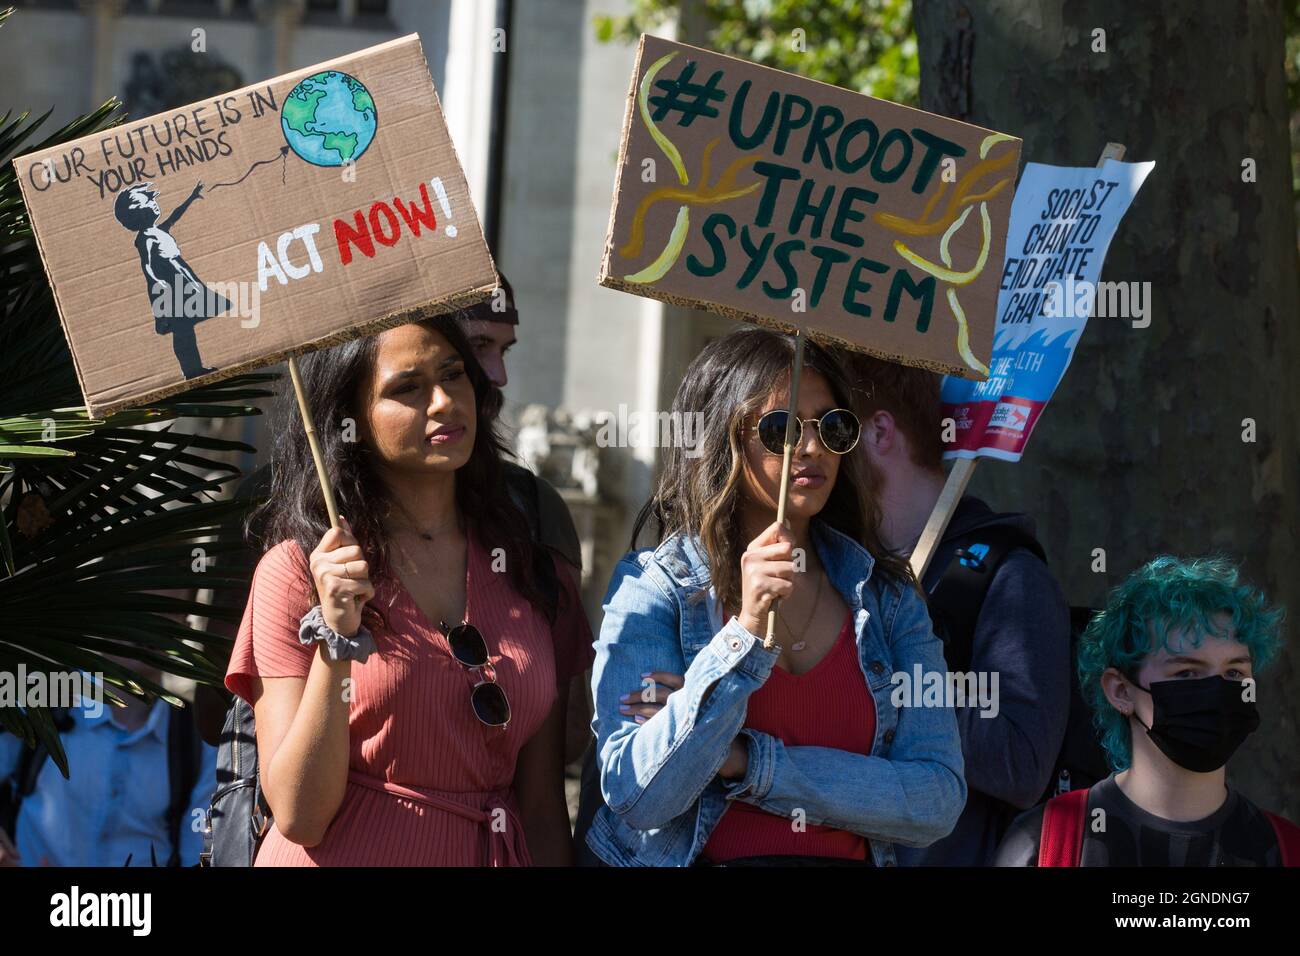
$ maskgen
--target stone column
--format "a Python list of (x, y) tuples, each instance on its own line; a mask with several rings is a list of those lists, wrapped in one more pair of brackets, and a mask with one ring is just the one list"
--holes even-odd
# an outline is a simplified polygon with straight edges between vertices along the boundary
[(114, 94), (113, 59), (115, 25), (126, 5), (126, 0), (78, 0), (77, 7), (91, 20), (90, 47), (89, 93), (91, 104), (96, 107)]
[(305, 14), (306, 5), (305, 0), (253, 0), (253, 10), (258, 22), (264, 28), (258, 32), (261, 45), (259, 53), (267, 76), (274, 76), (290, 71), (293, 67), (293, 40), (295, 31)]

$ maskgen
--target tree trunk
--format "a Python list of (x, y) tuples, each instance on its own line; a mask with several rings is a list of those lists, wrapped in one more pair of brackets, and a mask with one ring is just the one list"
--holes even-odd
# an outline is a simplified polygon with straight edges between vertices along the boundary
[[(1151, 283), (1150, 327), (1115, 318), (1094, 318), (1021, 463), (982, 463), (971, 489), (997, 508), (1033, 513), (1054, 569), (1072, 603), (1098, 606), (1126, 574), (1156, 554), (1194, 555), (1220, 551), (1242, 561), (1247, 576), (1300, 617), (1300, 391), (1293, 366), (1300, 361), (1296, 238), (1283, 67), (1284, 29), (1277, 3), (1146, 4), (1125, 0), (917, 0), (915, 17), (920, 49), (922, 108), (1024, 137), (1023, 160), (1070, 166), (1094, 165), (1107, 140), (1125, 143), (1128, 159), (1157, 162), (1121, 226), (1107, 258), (1104, 279)], [(1300, 661), (1293, 642), (1260, 680), (1261, 725), (1231, 765), (1231, 783), (1264, 806), (1300, 820), (1300, 740)], [(1243, 181), (1244, 161), (1253, 159), (1258, 181)], [(1092, 571), (1097, 548), (1105, 550), (1105, 572)], [(1105, 31), (1105, 52), (1093, 51), (1097, 29)], [(1254, 422), (1254, 442), (1247, 441), (1247, 419)]]

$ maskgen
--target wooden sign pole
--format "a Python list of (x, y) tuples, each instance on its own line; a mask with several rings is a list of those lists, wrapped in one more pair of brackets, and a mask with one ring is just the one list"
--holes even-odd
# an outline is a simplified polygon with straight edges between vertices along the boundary
[[(922, 578), (975, 469), (978, 458), (958, 458), (949, 473), (942, 492), (910, 557), (911, 568), (918, 582)], [(1108, 160), (1122, 160), (1126, 147), (1122, 144), (1108, 142), (1096, 165), (1100, 167)]]
[(916, 579), (920, 581), (934, 553), (976, 467), (978, 458), (961, 458), (954, 462), (940, 495), (910, 558), (910, 563)]
[(340, 527), (337, 505), (326, 471), (324, 460), (313, 421), (302, 384), (296, 358), (291, 355), (287, 361), (292, 383), (317, 473), (322, 490), (331, 527), (336, 528)]
[[(795, 335), (795, 352), (792, 362), (787, 422), (783, 447), (783, 461), (777, 513), (777, 523), (784, 523), (792, 455), (797, 433), (796, 424), (798, 413), (798, 392), (803, 362), (805, 339), (801, 329)], [(774, 600), (768, 612), (766, 634), (764, 640), (764, 648), (770, 650), (774, 647), (777, 609), (778, 602)]]

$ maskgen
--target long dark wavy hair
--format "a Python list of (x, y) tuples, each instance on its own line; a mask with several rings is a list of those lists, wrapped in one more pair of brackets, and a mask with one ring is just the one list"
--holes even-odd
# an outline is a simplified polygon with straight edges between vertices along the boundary
[[(740, 559), (747, 545), (740, 523), (743, 484), (745, 427), (779, 382), (788, 378), (796, 346), (795, 337), (760, 328), (742, 327), (708, 344), (695, 358), (681, 382), (672, 404), (672, 413), (701, 413), (702, 424), (692, 458), (675, 441), (667, 450), (654, 493), (640, 511), (631, 537), (634, 550), (644, 528), (653, 522), (659, 543), (676, 533), (697, 536), (709, 563), (711, 581), (724, 608), (741, 606)], [(877, 487), (859, 449), (839, 458), (838, 474), (829, 498), (817, 518), (861, 544), (874, 557), (876, 570), (915, 586), (909, 564), (886, 548), (879, 534), (880, 513)], [(803, 367), (823, 375), (838, 407), (851, 408), (851, 387), (839, 362), (829, 351), (806, 339)]]
[[(298, 368), (340, 514), (346, 517), (370, 566), (372, 583), (393, 575), (383, 521), (395, 505), (388, 489), (372, 466), (374, 452), (363, 440), (345, 440), (345, 420), (362, 421), (364, 395), (374, 369), (378, 336), (368, 336), (299, 357)], [(553, 623), (557, 600), (538, 584), (538, 550), (531, 540), (528, 521), (508, 493), (504, 466), (509, 452), (497, 426), (502, 397), (483, 371), (454, 315), (443, 315), (417, 323), (442, 335), (462, 359), (474, 392), (477, 418), (475, 440), (469, 459), (455, 474), (455, 505), (464, 523), (483, 542), (504, 549), (507, 569), (514, 588)], [(272, 448), (268, 497), (250, 515), (246, 528), (251, 541), (266, 550), (285, 540), (296, 541), (305, 559), (330, 527), (324, 500), (292, 386), (287, 379), (272, 413), (272, 434), (278, 436)], [(364, 612), (367, 626), (386, 624), (383, 613), (369, 601)], [(314, 600), (319, 600), (309, 576)]]

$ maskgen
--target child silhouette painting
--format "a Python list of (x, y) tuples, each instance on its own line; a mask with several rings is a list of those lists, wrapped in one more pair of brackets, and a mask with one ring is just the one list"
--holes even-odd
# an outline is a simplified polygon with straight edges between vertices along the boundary
[(203, 365), (200, 358), (195, 331), (197, 323), (227, 311), (232, 306), (228, 299), (205, 286), (181, 255), (179, 245), (169, 232), (193, 202), (202, 197), (203, 184), (200, 180), (189, 196), (162, 223), (157, 191), (150, 182), (139, 184), (117, 195), (114, 208), (115, 216), (124, 227), (136, 233), (135, 246), (140, 258), (158, 334), (171, 334), (174, 353), (187, 380), (217, 370)]

